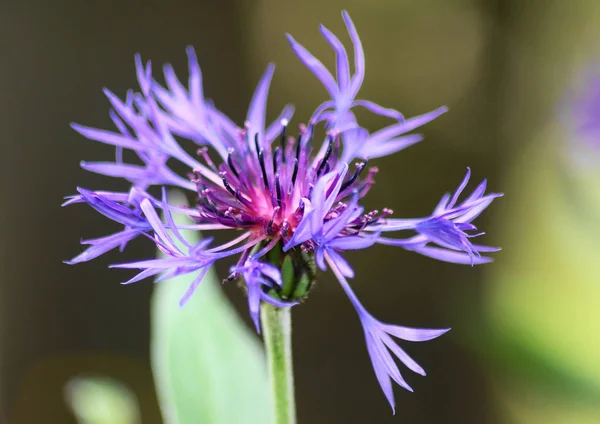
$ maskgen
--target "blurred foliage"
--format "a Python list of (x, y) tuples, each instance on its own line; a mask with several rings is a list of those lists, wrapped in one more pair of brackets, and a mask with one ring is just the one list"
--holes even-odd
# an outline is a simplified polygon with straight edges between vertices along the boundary
[[(488, 353), (497, 376), (494, 381), (504, 389), (498, 390), (500, 403), (519, 417), (506, 422), (579, 424), (600, 422), (600, 286), (599, 282), (600, 264), (597, 259), (600, 254), (600, 160), (596, 168), (581, 168), (571, 154), (577, 140), (570, 139), (566, 146), (557, 142), (550, 149), (547, 143), (537, 143), (517, 164), (511, 177), (514, 197), (513, 209), (502, 217), (507, 232), (503, 246), (508, 253), (503, 258), (504, 264), (492, 277), (485, 310), (490, 321), (491, 341)], [(558, 140), (564, 132), (552, 124), (541, 136), (540, 140)], [(539, 407), (545, 403), (552, 405), (551, 409)]]
[[(242, 423), (249, 424), (268, 424), (270, 420), (270, 406), (267, 377), (263, 351), (257, 338), (242, 321), (219, 287), (219, 280), (213, 271), (209, 271), (191, 298), (184, 307), (179, 307), (179, 301), (194, 278), (195, 274), (181, 276), (157, 283), (153, 294), (152, 305), (152, 335), (151, 346), (152, 364), (160, 404), (165, 422), (171, 424), (205, 423), (218, 424)], [(193, 231), (182, 231), (189, 243), (194, 244), (198, 242), (198, 233)], [(170, 195), (172, 204), (184, 204), (186, 200), (182, 196)], [(176, 221), (182, 222), (183, 218), (175, 216)]]
[(65, 389), (66, 401), (73, 412), (79, 424), (141, 424), (136, 396), (121, 383), (115, 380), (100, 376), (79, 376), (70, 380)]

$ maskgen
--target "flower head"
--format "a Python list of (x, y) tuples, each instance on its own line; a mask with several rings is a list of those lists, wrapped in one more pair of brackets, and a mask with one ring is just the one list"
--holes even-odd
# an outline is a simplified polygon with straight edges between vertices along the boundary
[[(336, 77), (289, 35), (294, 52), (324, 85), (332, 98), (316, 108), (307, 125), (300, 124), (294, 137), (288, 129), (294, 108), (286, 106), (276, 121), (267, 126), (265, 121), (268, 90), (275, 66), (269, 64), (252, 97), (245, 122), (239, 127), (204, 97), (201, 73), (194, 50), (188, 47), (189, 81), (187, 88), (178, 79), (170, 66), (164, 67), (165, 87), (154, 79), (151, 64), (136, 56), (136, 68), (140, 91), (128, 93), (124, 102), (107, 90), (115, 132), (74, 125), (74, 129), (90, 139), (116, 147), (115, 162), (83, 163), (85, 169), (131, 182), (131, 190), (120, 193), (79, 189), (79, 194), (68, 198), (66, 204), (85, 203), (110, 219), (125, 226), (121, 232), (81, 243), (91, 246), (67, 263), (86, 262), (139, 236), (149, 239), (162, 251), (162, 257), (112, 265), (139, 271), (127, 284), (151, 277), (162, 279), (190, 273), (197, 275), (181, 300), (182, 306), (191, 297), (212, 263), (235, 257), (228, 280), (241, 278), (247, 290), (249, 311), (256, 328), (260, 332), (259, 309), (261, 302), (289, 308), (305, 298), (315, 278), (316, 268), (333, 271), (359, 314), (376, 376), (389, 402), (394, 405), (391, 380), (410, 390), (394, 362), (393, 355), (416, 373), (425, 373), (391, 337), (412, 341), (430, 340), (448, 331), (412, 329), (380, 323), (363, 308), (346, 281), (355, 275), (343, 252), (368, 248), (376, 243), (392, 245), (441, 260), (472, 265), (491, 261), (480, 254), (497, 249), (471, 243), (475, 226), (471, 223), (499, 194), (485, 194), (485, 180), (461, 204), (457, 201), (469, 179), (470, 171), (453, 195), (446, 194), (430, 216), (414, 219), (395, 219), (388, 208), (365, 212), (361, 202), (375, 181), (376, 168), (367, 168), (367, 161), (397, 152), (421, 140), (421, 136), (407, 133), (445, 113), (446, 107), (406, 120), (400, 113), (364, 100), (356, 100), (365, 72), (363, 48), (351, 18), (344, 12), (343, 17), (354, 46), (355, 72), (351, 75), (347, 52), (335, 35), (322, 26), (321, 32), (337, 54)], [(371, 134), (360, 126), (351, 110), (357, 105), (394, 120), (389, 126)], [(230, 241), (215, 246), (211, 237), (191, 246), (179, 232), (184, 229), (233, 232)], [(165, 194), (167, 185), (192, 192), (197, 203), (188, 208), (171, 204)], [(123, 149), (129, 149), (139, 157), (138, 165), (123, 162)], [(188, 216), (195, 223), (187, 225), (177, 224), (171, 216), (175, 212)], [(178, 161), (189, 169), (187, 176), (178, 175), (169, 165)], [(315, 126), (322, 122), (327, 132), (320, 144), (315, 135)], [(175, 138), (188, 139), (197, 154), (192, 156)], [(387, 233), (399, 231), (416, 233), (408, 238), (388, 238)], [(153, 197), (147, 188), (158, 185), (164, 188), (161, 199)]]

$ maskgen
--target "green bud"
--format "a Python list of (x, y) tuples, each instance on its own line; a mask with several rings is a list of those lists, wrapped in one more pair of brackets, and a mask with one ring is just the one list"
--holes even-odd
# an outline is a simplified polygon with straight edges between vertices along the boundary
[(315, 283), (316, 279), (316, 267), (313, 255), (300, 250), (292, 250), (284, 253), (282, 249), (283, 245), (279, 243), (266, 255), (269, 262), (281, 270), (282, 280), (282, 284), (281, 288), (275, 288), (270, 290), (269, 294), (275, 294), (274, 298), (292, 301), (301, 301), (305, 299)]

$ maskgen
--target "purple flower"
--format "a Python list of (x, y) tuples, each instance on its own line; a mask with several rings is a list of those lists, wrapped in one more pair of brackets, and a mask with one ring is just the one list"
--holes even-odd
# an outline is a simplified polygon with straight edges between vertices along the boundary
[[(221, 259), (235, 258), (228, 281), (241, 276), (247, 289), (249, 311), (256, 328), (260, 333), (259, 312), (261, 301), (280, 307), (291, 307), (307, 295), (317, 269), (332, 270), (358, 312), (377, 379), (393, 408), (392, 380), (410, 390), (394, 361), (394, 356), (419, 375), (425, 373), (391, 337), (409, 341), (425, 341), (439, 336), (448, 330), (413, 329), (381, 323), (366, 311), (352, 291), (347, 280), (355, 275), (343, 252), (368, 248), (376, 243), (393, 245), (444, 261), (475, 265), (492, 260), (480, 254), (498, 249), (470, 243), (476, 229), (472, 222), (500, 194), (485, 194), (485, 181), (459, 204), (459, 199), (470, 178), (470, 170), (454, 194), (445, 194), (431, 215), (414, 219), (390, 219), (391, 210), (365, 212), (361, 202), (374, 183), (375, 168), (368, 169), (365, 161), (392, 154), (420, 141), (422, 136), (408, 133), (446, 112), (446, 107), (406, 120), (400, 113), (364, 100), (355, 100), (364, 77), (364, 53), (354, 25), (345, 11), (343, 17), (354, 46), (355, 73), (351, 76), (348, 56), (343, 46), (330, 31), (321, 26), (321, 32), (337, 54), (336, 79), (315, 58), (289, 36), (293, 49), (324, 85), (332, 98), (318, 107), (305, 126), (301, 124), (296, 137), (287, 136), (293, 108), (287, 105), (273, 124), (265, 124), (267, 96), (275, 66), (269, 64), (252, 97), (245, 122), (239, 127), (203, 96), (202, 79), (194, 49), (188, 48), (190, 78), (187, 88), (178, 80), (169, 64), (164, 69), (166, 87), (154, 80), (150, 61), (144, 64), (138, 55), (135, 61), (140, 92), (129, 92), (124, 102), (107, 90), (115, 132), (73, 125), (84, 137), (116, 147), (115, 162), (81, 164), (85, 169), (131, 182), (131, 189), (123, 193), (81, 189), (64, 204), (85, 203), (123, 227), (122, 232), (82, 242), (90, 247), (67, 263), (86, 262), (139, 236), (151, 240), (162, 252), (161, 257), (113, 265), (119, 268), (137, 269), (138, 273), (125, 283), (133, 283), (149, 277), (163, 279), (185, 274), (195, 274), (195, 278), (181, 300), (182, 305), (192, 296), (210, 266)], [(395, 120), (392, 124), (371, 134), (359, 125), (351, 110), (358, 105)], [(229, 241), (215, 246), (211, 237), (191, 246), (180, 234), (180, 230), (235, 231)], [(192, 208), (170, 204), (164, 187), (174, 187), (191, 191), (197, 200)], [(327, 133), (319, 146), (314, 137), (317, 123), (323, 122)], [(138, 158), (137, 165), (124, 162), (123, 149), (131, 150)], [(170, 164), (178, 161), (190, 170), (185, 176), (175, 173)], [(176, 224), (171, 213), (185, 214), (194, 224)], [(154, 198), (147, 190), (152, 186), (162, 186), (162, 199)], [(406, 231), (414, 233), (406, 238), (389, 238), (387, 232)], [(189, 146), (182, 146), (175, 137), (189, 140)], [(188, 154), (186, 147), (197, 149), (197, 156)]]
[(600, 74), (598, 65), (587, 67), (582, 76), (582, 89), (570, 96), (566, 106), (566, 116), (572, 121), (571, 125), (576, 136), (581, 139), (592, 147), (599, 147), (600, 129), (600, 120), (599, 116), (600, 110)]

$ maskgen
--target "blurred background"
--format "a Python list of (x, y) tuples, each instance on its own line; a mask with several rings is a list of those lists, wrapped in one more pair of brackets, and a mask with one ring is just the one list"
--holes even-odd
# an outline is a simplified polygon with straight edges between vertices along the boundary
[[(397, 415), (393, 417), (374, 376), (354, 310), (331, 274), (323, 275), (306, 305), (294, 309), (294, 349), (299, 423), (512, 423), (577, 424), (600, 423), (600, 194), (600, 133), (582, 132), (571, 106), (592, 91), (585, 76), (599, 68), (600, 2), (592, 0), (456, 0), (204, 1), (110, 0), (98, 2), (28, 0), (0, 3), (1, 88), (0, 223), (0, 423), (77, 423), (65, 400), (65, 384), (78, 375), (99, 374), (123, 383), (138, 404), (140, 423), (161, 423), (150, 366), (150, 299), (153, 283), (120, 286), (128, 274), (106, 268), (110, 262), (154, 255), (150, 244), (133, 245), (121, 256), (113, 252), (89, 263), (69, 267), (61, 262), (80, 253), (79, 240), (109, 233), (107, 220), (85, 207), (60, 208), (61, 199), (80, 186), (96, 189), (123, 189), (123, 184), (79, 169), (80, 160), (111, 160), (113, 150), (82, 138), (68, 127), (73, 121), (101, 128), (112, 128), (102, 86), (120, 95), (136, 85), (132, 56), (138, 51), (156, 66), (169, 61), (185, 80), (187, 44), (195, 46), (204, 75), (205, 93), (238, 123), (242, 123), (255, 85), (269, 60), (277, 64), (269, 101), (273, 117), (287, 101), (296, 104), (295, 122), (305, 121), (326, 96), (325, 90), (293, 54), (284, 37), (287, 31), (329, 66), (334, 57), (317, 29), (323, 23), (349, 44), (339, 12), (347, 8), (357, 27), (367, 55), (367, 72), (361, 96), (412, 116), (447, 104), (451, 111), (423, 129), (425, 141), (397, 155), (378, 160), (378, 181), (367, 200), (367, 208), (391, 207), (399, 218), (428, 215), (444, 191), (453, 191), (470, 165), (475, 182), (487, 177), (491, 191), (506, 193), (475, 223), (486, 232), (485, 243), (504, 247), (491, 264), (476, 268), (447, 264), (381, 245), (348, 257), (357, 269), (354, 288), (366, 307), (382, 321), (417, 327), (452, 327), (452, 331), (435, 342), (402, 345), (428, 372), (427, 378), (404, 372), (415, 393), (396, 388)], [(224, 289), (247, 321), (244, 295), (233, 285)], [(361, 123), (371, 130), (384, 123), (366, 114)], [(588, 111), (590, 117), (600, 119), (599, 109)], [(227, 266), (216, 271), (224, 277)]]

